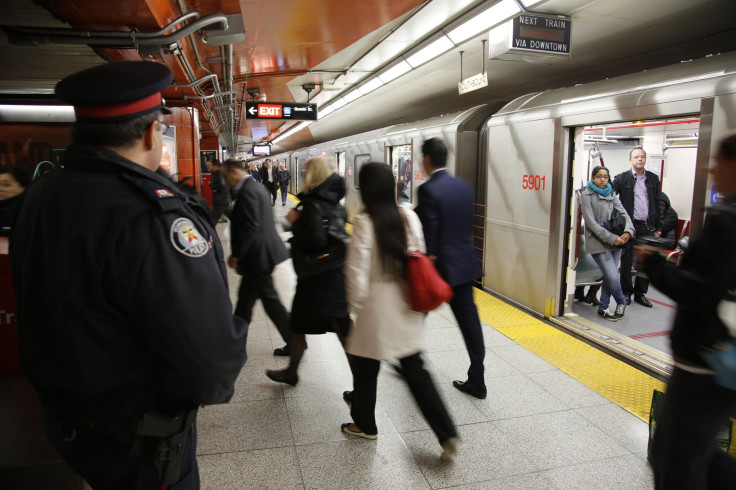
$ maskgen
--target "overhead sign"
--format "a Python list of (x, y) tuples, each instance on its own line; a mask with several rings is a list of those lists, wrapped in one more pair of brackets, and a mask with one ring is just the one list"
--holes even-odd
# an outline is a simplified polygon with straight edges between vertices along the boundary
[(267, 144), (253, 144), (252, 149), (252, 154), (255, 156), (270, 156), (271, 152), (271, 145)]
[(271, 102), (254, 102), (246, 101), (246, 119), (276, 119), (299, 120), (317, 120), (317, 108), (316, 104), (293, 103)]
[(490, 58), (506, 60), (523, 61), (553, 62), (555, 57), (559, 61), (569, 58), (571, 51), (571, 35), (572, 19), (566, 16), (531, 13), (524, 13), (493, 29), (489, 34), (489, 44)]
[(460, 95), (488, 86), (488, 79), (486, 73), (481, 73), (468, 78), (458, 83), (458, 90)]

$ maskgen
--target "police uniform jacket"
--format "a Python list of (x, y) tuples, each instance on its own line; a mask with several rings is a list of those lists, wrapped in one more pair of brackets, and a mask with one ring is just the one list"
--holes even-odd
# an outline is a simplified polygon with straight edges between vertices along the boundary
[(246, 324), (232, 315), (223, 251), (204, 210), (164, 178), (106, 149), (71, 145), (63, 155), (63, 167), (42, 177), (27, 193), (11, 243), (10, 255), (17, 306), (20, 360), (22, 368), (37, 391), (45, 408), (60, 420), (81, 429), (90, 429), (119, 440), (128, 440), (144, 410), (170, 412), (198, 405), (222, 403), (231, 399), (235, 380), (245, 360)]
[(736, 288), (736, 256), (733, 252), (736, 246), (736, 194), (711, 208), (699, 235), (691, 241), (680, 267), (666, 260), (659, 254), (651, 254), (644, 263), (644, 270), (652, 283), (661, 291), (677, 302), (677, 311), (670, 337), (673, 354), (676, 362), (703, 367), (707, 365), (700, 355), (701, 349), (709, 348), (717, 341), (727, 340), (730, 336), (728, 330), (717, 314), (717, 306), (730, 289)]
[[(649, 171), (645, 171), (646, 178), (645, 185), (647, 193), (648, 203), (648, 212), (647, 225), (650, 230), (661, 230), (661, 212), (658, 204), (661, 192), (659, 178), (653, 173)], [(612, 185), (613, 191), (618, 194), (622, 205), (633, 221), (634, 218), (634, 201), (635, 193), (634, 189), (635, 183), (631, 168), (615, 176)]]

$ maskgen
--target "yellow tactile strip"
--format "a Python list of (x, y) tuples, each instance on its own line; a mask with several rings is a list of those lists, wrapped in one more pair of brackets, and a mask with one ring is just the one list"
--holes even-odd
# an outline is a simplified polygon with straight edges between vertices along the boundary
[(563, 332), (483, 291), (475, 288), (475, 298), (482, 321), (603, 396), (648, 423), (653, 389), (664, 391), (664, 383)]

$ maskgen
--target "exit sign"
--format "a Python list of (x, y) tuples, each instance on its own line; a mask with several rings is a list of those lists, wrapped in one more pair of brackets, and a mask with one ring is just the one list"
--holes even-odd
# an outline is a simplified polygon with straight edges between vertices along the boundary
[(247, 101), (245, 110), (246, 112), (246, 119), (276, 119), (299, 120), (317, 120), (317, 108), (316, 104), (293, 103), (273, 102), (251, 102)]

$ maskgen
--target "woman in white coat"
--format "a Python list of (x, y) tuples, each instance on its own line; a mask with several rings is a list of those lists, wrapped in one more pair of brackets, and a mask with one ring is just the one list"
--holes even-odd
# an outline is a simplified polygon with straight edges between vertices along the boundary
[(377, 379), (381, 360), (389, 358), (399, 359), (403, 375), (422, 413), (437, 437), (443, 449), (442, 459), (448, 459), (457, 449), (457, 431), (429, 373), (424, 369), (421, 354), (425, 347), (424, 314), (411, 310), (406, 300), (406, 285), (404, 272), (407, 250), (426, 251), (421, 224), (417, 215), (406, 207), (397, 207), (394, 194), (395, 182), (390, 167), (380, 163), (368, 163), (361, 168), (359, 178), (361, 195), (365, 210), (355, 218), (352, 239), (347, 251), (345, 271), (348, 303), (351, 312), (357, 315), (354, 326), (347, 339), (346, 350), (351, 356), (354, 381), (351, 412), (354, 423), (342, 424), (342, 431), (349, 435), (372, 439), (377, 437), (375, 414)]

